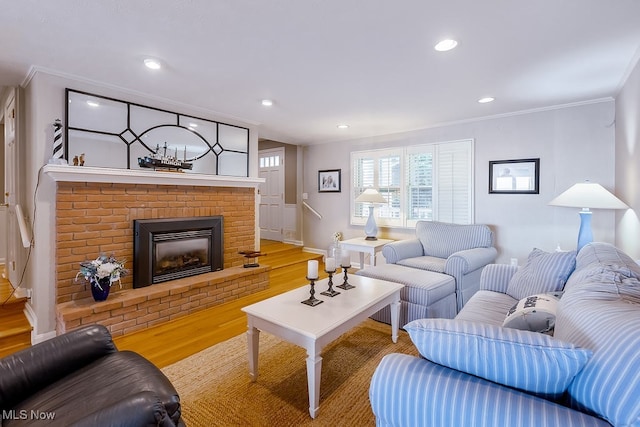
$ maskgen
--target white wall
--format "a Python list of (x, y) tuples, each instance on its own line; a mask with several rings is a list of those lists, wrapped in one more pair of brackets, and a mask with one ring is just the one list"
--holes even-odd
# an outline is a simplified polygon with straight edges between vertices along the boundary
[(617, 195), (632, 209), (617, 212), (618, 225), (616, 235), (616, 245), (635, 259), (640, 259), (640, 221), (636, 212), (640, 212), (640, 61), (632, 71), (616, 100), (616, 183)]
[[(250, 128), (250, 176), (257, 177), (257, 130), (253, 126), (219, 117), (214, 117), (196, 109), (181, 105), (174, 105), (167, 101), (147, 98), (143, 95), (72, 78), (36, 72), (25, 86), (25, 109), (23, 121), (27, 124), (25, 134), (26, 152), (21, 161), (25, 166), (26, 173), (23, 198), (30, 216), (34, 213), (33, 196), (41, 167), (47, 163), (52, 151), (54, 119), (59, 118), (64, 122), (65, 88), (71, 88), (138, 103), (145, 105), (217, 120)], [(31, 315), (34, 328), (34, 340), (38, 341), (47, 338), (55, 329), (55, 274), (53, 260), (55, 256), (55, 184), (45, 177), (41, 177), (36, 197), (37, 211), (34, 228), (35, 243), (27, 269), (25, 277), (26, 288), (32, 289), (32, 298), (27, 308)]]
[[(380, 137), (309, 146), (304, 151), (304, 183), (301, 191), (309, 194), (309, 203), (324, 216), (321, 221), (305, 210), (302, 218), (305, 247), (326, 249), (334, 232), (341, 231), (346, 238), (364, 235), (363, 228), (349, 225), (350, 164), (348, 155), (352, 151), (474, 138), (475, 142), (475, 222), (489, 224), (494, 231), (499, 252), (498, 262), (508, 263), (510, 258), (515, 257), (522, 263), (533, 247), (551, 251), (559, 244), (564, 249), (575, 249), (580, 220), (577, 209), (547, 206), (549, 201), (575, 183), (588, 179), (601, 184), (610, 190), (614, 189), (614, 100), (609, 100), (576, 106), (469, 122)], [(540, 195), (528, 195), (488, 194), (488, 161), (493, 160), (515, 159), (540, 157)], [(614, 243), (615, 213), (610, 211), (596, 211), (593, 216), (592, 226), (595, 240)], [(342, 193), (317, 193), (317, 170), (342, 168)], [(414, 235), (414, 230), (382, 228), (379, 236), (396, 239), (406, 238)]]

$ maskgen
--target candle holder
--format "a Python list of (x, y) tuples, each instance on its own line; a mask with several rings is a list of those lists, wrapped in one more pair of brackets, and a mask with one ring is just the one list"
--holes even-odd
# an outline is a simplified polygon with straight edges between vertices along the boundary
[(343, 283), (342, 284), (337, 286), (337, 288), (341, 288), (342, 289), (347, 290), (355, 288), (355, 286), (348, 283), (348, 272), (347, 270), (352, 266), (350, 265), (347, 266), (341, 265), (342, 268), (344, 273)]
[(321, 295), (330, 296), (328, 297), (333, 297), (340, 294), (340, 292), (335, 291), (333, 288), (333, 284), (332, 277), (336, 270), (330, 271), (325, 270), (326, 273), (328, 273), (329, 278), (328, 282), (329, 286), (327, 291), (321, 292)]
[(301, 302), (302, 303), (311, 306), (315, 306), (320, 304), (324, 301), (315, 298), (315, 290), (314, 288), (315, 284), (315, 280), (319, 279), (317, 278), (312, 278), (306, 277), (308, 278), (306, 279), (310, 281), (310, 298)]

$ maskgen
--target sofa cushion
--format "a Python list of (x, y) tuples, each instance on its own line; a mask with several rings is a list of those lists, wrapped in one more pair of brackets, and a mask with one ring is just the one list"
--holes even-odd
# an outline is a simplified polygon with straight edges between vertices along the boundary
[(419, 221), (416, 225), (416, 235), (422, 244), (425, 255), (441, 258), (447, 258), (452, 254), (459, 251), (480, 247), (491, 247), (493, 238), (491, 230), (485, 225), (467, 225), (453, 224), (430, 221)]
[(455, 317), (456, 319), (460, 320), (475, 321), (492, 324), (498, 326), (502, 326), (505, 318), (505, 315), (513, 305), (519, 301), (504, 293), (487, 290), (479, 290), (473, 296)]
[(571, 343), (557, 340), (547, 335), (475, 322), (452, 319), (419, 319), (404, 326), (421, 355), (427, 359), (439, 364), (547, 398), (558, 398), (567, 388), (574, 377), (583, 367), (592, 354), (590, 350), (578, 348)]
[(548, 332), (552, 331), (555, 325), (557, 306), (561, 293), (547, 293), (545, 294), (538, 294), (526, 297), (522, 299), (512, 306), (504, 320), (503, 325), (505, 327), (530, 331), (535, 332)]
[(446, 259), (429, 256), (422, 256), (420, 257), (416, 257), (408, 258), (398, 261), (398, 265), (420, 269), (434, 272), (443, 273), (445, 272)]
[(512, 277), (507, 288), (507, 294), (519, 300), (530, 295), (549, 292), (553, 292), (562, 290), (568, 278), (575, 268), (576, 258), (576, 251), (548, 253), (536, 248), (529, 255), (526, 264), (515, 273)]

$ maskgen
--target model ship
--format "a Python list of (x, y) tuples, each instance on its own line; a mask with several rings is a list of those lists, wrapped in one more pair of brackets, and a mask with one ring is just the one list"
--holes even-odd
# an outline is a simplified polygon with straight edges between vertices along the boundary
[(183, 169), (192, 169), (193, 164), (186, 161), (186, 146), (184, 150), (183, 160), (178, 160), (178, 153), (176, 147), (174, 155), (167, 154), (168, 147), (166, 141), (162, 149), (158, 144), (154, 153), (137, 159), (140, 167), (159, 169), (174, 169), (178, 170)]

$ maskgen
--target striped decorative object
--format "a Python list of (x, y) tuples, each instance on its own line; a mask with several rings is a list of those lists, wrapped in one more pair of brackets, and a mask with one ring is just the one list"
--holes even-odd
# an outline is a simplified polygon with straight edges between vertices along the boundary
[(54, 125), (54, 131), (53, 154), (53, 159), (62, 159), (64, 155), (63, 143), (62, 136), (62, 125), (60, 119), (56, 119)]
[(481, 247), (487, 248), (492, 246), (493, 240), (493, 234), (487, 225), (464, 225), (444, 223), (429, 221), (419, 221), (416, 225), (416, 235), (419, 239), (424, 249), (424, 255), (427, 255), (442, 258), (447, 258), (453, 253), (464, 250)]
[(576, 262), (576, 251), (548, 253), (536, 248), (529, 254), (526, 265), (518, 270), (511, 279), (506, 293), (519, 300), (530, 295), (542, 293), (553, 292), (562, 290), (568, 278), (575, 268)]
[(611, 245), (603, 243), (591, 243), (582, 248), (577, 259), (578, 270), (573, 274), (582, 278), (579, 282), (572, 279), (567, 283), (564, 294), (560, 301), (557, 315), (555, 336), (592, 349), (594, 354), (569, 387), (570, 403), (575, 409), (598, 414), (616, 426), (640, 426), (640, 279), (640, 268), (631, 258)]
[(561, 341), (544, 334), (455, 319), (419, 319), (404, 326), (422, 356), (436, 363), (498, 383), (533, 393), (546, 398), (557, 398), (565, 391), (574, 377), (582, 368), (592, 354), (590, 350), (578, 348), (570, 343)]
[(372, 409), (376, 417), (376, 427), (504, 427), (612, 427), (605, 421), (538, 397), (473, 376), (418, 358), (402, 354), (391, 354), (384, 357), (372, 377), (369, 394)]

